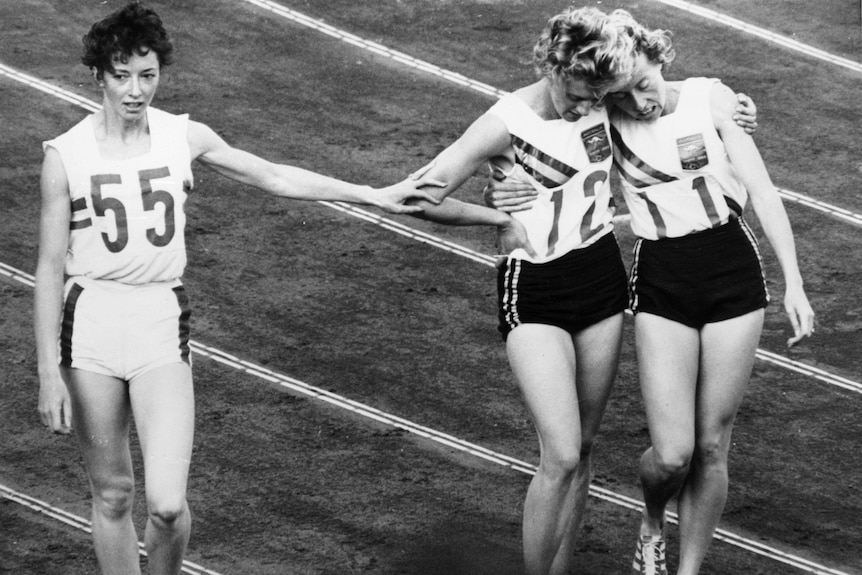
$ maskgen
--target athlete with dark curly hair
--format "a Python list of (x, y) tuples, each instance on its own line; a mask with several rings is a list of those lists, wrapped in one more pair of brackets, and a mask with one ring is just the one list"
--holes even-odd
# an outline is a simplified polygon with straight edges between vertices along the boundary
[(134, 482), (129, 443), (129, 424), (133, 415), (143, 453), (148, 516), (145, 539), (150, 574), (179, 574), (189, 536), (191, 519), (185, 495), (193, 440), (194, 405), (189, 340), (189, 305), (181, 279), (186, 262), (184, 203), (194, 184), (190, 163), (195, 160), (224, 175), (277, 196), (306, 200), (337, 200), (374, 205), (393, 213), (412, 213), (422, 208), (402, 205), (407, 198), (432, 198), (418, 188), (431, 181), (406, 181), (382, 190), (351, 184), (291, 166), (275, 164), (230, 146), (206, 125), (150, 107), (158, 87), (162, 68), (172, 61), (173, 47), (157, 13), (133, 2), (94, 25), (84, 39), (84, 61), (103, 90), (103, 107), (62, 135), (44, 144), (39, 258), (36, 275), (35, 322), (40, 383), (39, 409), (43, 423), (57, 433), (69, 433), (72, 422), (81, 448), (92, 491), (92, 530), (97, 559), (103, 573), (126, 575), (140, 573), (137, 538), (131, 516)]

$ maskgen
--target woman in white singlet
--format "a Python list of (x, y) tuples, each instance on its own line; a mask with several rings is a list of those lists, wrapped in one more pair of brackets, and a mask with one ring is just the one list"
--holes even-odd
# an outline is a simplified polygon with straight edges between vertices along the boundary
[(673, 82), (664, 81), (663, 68), (674, 58), (669, 35), (661, 30), (649, 30), (635, 22), (627, 12), (614, 13), (615, 24), (632, 32), (638, 51), (633, 76), (624, 90), (609, 96), (615, 159), (637, 241), (630, 279), (631, 308), (634, 313), (639, 374), (652, 445), (640, 459), (640, 474), (645, 504), (632, 570), (637, 575), (667, 575), (664, 534), (666, 504), (679, 491), (680, 548), (677, 575), (695, 575), (700, 570), (726, 501), (728, 486), (727, 462), (733, 424), (749, 380), (768, 300), (757, 244), (743, 217), (749, 199), (784, 273), (784, 305), (794, 331), (792, 342), (812, 334), (814, 315), (804, 291), (789, 220), (752, 138), (733, 122), (735, 100), (732, 90), (713, 78), (694, 78)]
[(40, 385), (39, 409), (42, 422), (56, 433), (76, 432), (92, 491), (92, 532), (97, 559), (102, 573), (140, 574), (138, 542), (131, 516), (134, 482), (129, 443), (129, 425), (133, 414), (143, 453), (148, 517), (145, 538), (150, 574), (179, 574), (191, 526), (185, 492), (192, 449), (194, 408), (188, 340), (189, 305), (180, 279), (186, 263), (184, 203), (194, 184), (190, 165), (194, 159), (228, 177), (281, 197), (309, 200), (337, 200), (375, 205), (393, 213), (412, 213), (422, 208), (401, 204), (408, 198), (432, 198), (418, 188), (434, 181), (408, 181), (380, 190), (348, 183), (294, 167), (274, 164), (228, 145), (208, 126), (150, 107), (163, 67), (170, 63), (173, 49), (157, 13), (133, 2), (92, 26), (84, 41), (83, 61), (103, 89), (103, 107), (62, 135), (44, 144), (39, 258), (36, 272), (35, 325)]
[(613, 232), (613, 206), (607, 181), (612, 159), (607, 113), (596, 106), (604, 93), (620, 87), (628, 74), (633, 47), (629, 39), (607, 26), (607, 16), (594, 8), (570, 9), (550, 19), (535, 46), (534, 63), (540, 79), (500, 99), (422, 172), (448, 185), (431, 193), (443, 199), (486, 165), (500, 178), (524, 182), (537, 194), (536, 209), (511, 216), (495, 209), (447, 198), (438, 206), (426, 205), (421, 217), (453, 225), (498, 225), (505, 260), (498, 269), (499, 329), (505, 341), (508, 359), (539, 437), (540, 463), (528, 489), (523, 512), (523, 551), (527, 574), (538, 575), (569, 573), (574, 564), (574, 539), (586, 505), (591, 473), (591, 448), (615, 377), (626, 299), (625, 272)]

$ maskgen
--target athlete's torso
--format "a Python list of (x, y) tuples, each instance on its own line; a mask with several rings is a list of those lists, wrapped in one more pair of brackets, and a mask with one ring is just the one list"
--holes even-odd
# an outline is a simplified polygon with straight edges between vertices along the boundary
[(510, 255), (538, 263), (553, 260), (574, 249), (586, 247), (612, 231), (614, 210), (608, 179), (612, 161), (607, 116), (604, 110), (597, 110), (573, 123), (562, 119), (549, 121), (542, 119), (518, 95), (510, 94), (498, 101), (488, 112), (504, 122), (511, 136), (511, 161), (506, 165), (492, 162), (492, 170), (506, 175), (508, 179), (530, 183), (539, 193), (530, 210), (512, 214), (526, 227), (531, 244), (539, 255), (538, 259), (529, 257), (523, 249)]
[(747, 201), (747, 194), (730, 163), (724, 146), (714, 126), (710, 106), (710, 93), (718, 79), (692, 78), (684, 81), (675, 111), (652, 122), (639, 122), (616, 110), (611, 116), (615, 163), (620, 172), (620, 179), (628, 208), (631, 214), (631, 227), (636, 236), (653, 240), (668, 237), (678, 237), (724, 225), (730, 218), (739, 217)]
[(93, 116), (89, 116), (63, 135), (42, 145), (57, 148), (67, 172), (72, 210), (69, 244), (65, 269), (66, 275), (113, 280), (131, 285), (174, 280), (182, 275), (186, 263), (184, 206), (188, 192), (193, 186), (187, 133), (188, 116), (175, 116), (149, 107), (150, 150), (145, 154), (125, 160), (107, 160), (99, 153), (94, 131)]

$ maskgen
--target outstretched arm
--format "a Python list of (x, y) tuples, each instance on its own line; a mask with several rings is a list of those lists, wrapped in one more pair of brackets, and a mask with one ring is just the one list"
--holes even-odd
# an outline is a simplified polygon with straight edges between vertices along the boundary
[(420, 202), (424, 210), (414, 216), (449, 225), (480, 225), (497, 226), (499, 233), (500, 249), (507, 253), (523, 247), (530, 255), (535, 255), (522, 224), (506, 213), (480, 205), (461, 201), (448, 197), (469, 178), (481, 169), (492, 159), (504, 155), (509, 148), (510, 136), (505, 124), (497, 117), (487, 114), (479, 118), (452, 144), (444, 150), (428, 165), (418, 171), (416, 176), (446, 183), (437, 189), (426, 188), (428, 192), (441, 202), (437, 205)]
[(751, 137), (733, 121), (736, 99), (731, 89), (721, 84), (716, 84), (711, 94), (711, 105), (714, 124), (723, 141), (729, 157), (740, 179), (749, 192), (753, 207), (761, 223), (763, 230), (775, 252), (781, 266), (785, 282), (785, 294), (784, 305), (794, 330), (794, 335), (797, 339), (811, 334), (813, 330), (814, 314), (803, 288), (803, 281), (798, 265), (794, 238), (789, 220), (780, 197), (770, 178), (759, 152)]
[(417, 217), (451, 225), (504, 225), (509, 217), (482, 206), (446, 198), (461, 187), (467, 180), (481, 169), (493, 158), (504, 154), (509, 144), (509, 133), (502, 121), (493, 116), (486, 114), (477, 119), (458, 139), (440, 153), (432, 162), (415, 173), (414, 177), (423, 177), (445, 182), (446, 185), (436, 189), (428, 189), (429, 193), (442, 202), (436, 206), (424, 205), (425, 210)]
[(421, 211), (422, 207), (403, 204), (407, 199), (420, 199), (434, 203), (434, 198), (421, 187), (440, 185), (427, 177), (418, 181), (408, 180), (380, 189), (350, 183), (297, 167), (273, 163), (253, 154), (230, 146), (208, 126), (197, 122), (190, 122), (188, 137), (192, 157), (221, 174), (236, 181), (256, 187), (277, 196), (301, 200), (328, 200), (367, 204), (379, 207), (391, 213), (413, 213)]

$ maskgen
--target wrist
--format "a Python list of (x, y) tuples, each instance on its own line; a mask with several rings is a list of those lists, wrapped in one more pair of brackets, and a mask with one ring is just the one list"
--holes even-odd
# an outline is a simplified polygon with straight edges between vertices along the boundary
[(358, 198), (358, 203), (366, 203), (376, 207), (381, 207), (383, 203), (382, 198), (382, 190), (374, 188), (369, 185), (359, 185), (357, 194)]
[(804, 289), (804, 284), (803, 280), (801, 276), (795, 276), (793, 277), (785, 277), (785, 287), (787, 290), (794, 289)]
[(494, 211), (497, 215), (498, 222), (495, 224), (498, 228), (505, 229), (512, 226), (516, 221), (510, 214), (495, 209)]

